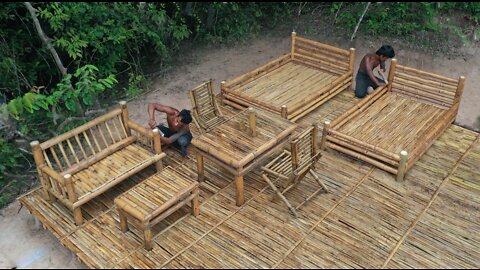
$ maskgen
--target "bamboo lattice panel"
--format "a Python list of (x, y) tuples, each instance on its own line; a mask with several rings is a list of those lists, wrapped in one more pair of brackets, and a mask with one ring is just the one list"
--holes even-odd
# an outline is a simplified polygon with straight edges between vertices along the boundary
[[(201, 183), (200, 202), (200, 215), (196, 218), (191, 215), (187, 205), (154, 227), (153, 251), (149, 252), (143, 249), (143, 236), (134, 226), (125, 235), (120, 231), (117, 211), (112, 203), (114, 198), (154, 173), (154, 169), (146, 170), (125, 181), (85, 205), (85, 225), (74, 227), (70, 212), (58, 203), (50, 204), (44, 201), (37, 189), (22, 197), (19, 201), (52, 232), (60, 242), (75, 253), (90, 268), (234, 268), (271, 268), (382, 267), (385, 263), (387, 268), (404, 267), (458, 267), (478, 268), (480, 261), (478, 252), (480, 227), (478, 209), (480, 194), (479, 188), (480, 134), (452, 125), (439, 137), (409, 172), (404, 182), (396, 182), (393, 176), (364, 162), (354, 160), (337, 151), (327, 150), (316, 164), (315, 171), (330, 190), (328, 194), (320, 193), (300, 209), (298, 219), (293, 218), (281, 200), (277, 198), (261, 177), (259, 168), (245, 175), (245, 204), (239, 208), (235, 204), (235, 186), (229, 173), (211, 163), (205, 163), (205, 182)], [(352, 92), (344, 92), (300, 120), (299, 126), (309, 126), (313, 120), (322, 128), (323, 121), (333, 119), (350, 107), (354, 101)], [(182, 158), (175, 148), (169, 147), (163, 163), (196, 174), (195, 149), (191, 149), (189, 158)], [(295, 188), (288, 192), (292, 203), (299, 203), (319, 188), (314, 179), (308, 176)], [(227, 117), (233, 113), (227, 110)]]
[(340, 76), (293, 62), (288, 62), (282, 66), (254, 80), (239, 88), (235, 89), (239, 93), (249, 97), (272, 105), (279, 108), (283, 105), (289, 107), (299, 101), (316, 95), (320, 89), (329, 84)]
[(411, 151), (421, 135), (433, 125), (442, 119), (442, 115), (446, 111), (435, 106), (419, 102), (413, 99), (407, 97), (403, 97), (391, 92), (388, 92), (376, 101), (368, 108), (350, 120), (338, 129), (342, 133), (353, 137), (367, 143), (381, 148), (393, 153), (398, 153), (403, 150)]

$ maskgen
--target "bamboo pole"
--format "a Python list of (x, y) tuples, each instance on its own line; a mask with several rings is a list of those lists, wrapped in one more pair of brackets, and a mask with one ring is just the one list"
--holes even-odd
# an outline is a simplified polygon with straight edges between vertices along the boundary
[(297, 36), (296, 39), (296, 40), (300, 41), (316, 46), (339, 53), (348, 57), (349, 55), (349, 51), (332, 46), (315, 41), (301, 37)]
[(255, 105), (258, 106), (264, 107), (268, 109), (279, 113), (281, 112), (279, 108), (277, 108), (272, 105), (262, 101), (250, 97), (237, 91), (231, 90), (227, 87), (223, 90), (231, 95), (239, 97), (250, 103)]
[(129, 127), (128, 126), (129, 118), (128, 113), (127, 102), (125, 101), (121, 101), (119, 102), (121, 109), (121, 113), (123, 122), (122, 124), (124, 127), (127, 134), (127, 136), (131, 136), (131, 132)]
[(112, 118), (121, 113), (121, 109), (116, 109), (104, 115), (94, 119), (85, 124), (78, 127), (68, 132), (44, 142), (40, 145), (42, 149), (44, 149), (48, 148), (73, 136), (96, 125)]
[(454, 79), (453, 79), (443, 76), (428, 72), (413, 68), (401, 65), (397, 65), (397, 69), (400, 69), (404, 71), (410, 72), (414, 74), (417, 74), (425, 76), (434, 78), (450, 84), (454, 86), (456, 86), (458, 85), (458, 81)]
[(244, 181), (243, 175), (239, 175), (234, 177), (235, 179), (234, 178), (236, 189), (236, 205), (238, 206), (242, 206), (244, 203), (244, 185), (243, 181)]
[(422, 89), (415, 88), (409, 87), (411, 86), (406, 84), (410, 82), (407, 82), (396, 79), (394, 83), (395, 85), (394, 87), (396, 91), (408, 92), (417, 96), (420, 98), (427, 98), (431, 99), (440, 103), (443, 103), (451, 106), (453, 104), (454, 100), (453, 98), (449, 98), (443, 97), (440, 95), (429, 92)]
[(224, 99), (223, 101), (224, 105), (228, 105), (236, 109), (241, 110), (243, 110), (247, 107), (242, 106), (237, 103), (231, 101), (227, 99)]
[(331, 122), (329, 121), (325, 121), (324, 124), (324, 128), (322, 133), (322, 137), (320, 147), (321, 150), (325, 150), (326, 142), (327, 137), (329, 129), (330, 129)]
[(192, 191), (192, 195), (194, 195), (193, 199), (192, 197), (191, 207), (192, 215), (196, 217), (198, 216), (200, 211), (199, 198), (199, 189), (197, 184), (197, 187)]
[(411, 82), (415, 82), (422, 85), (428, 85), (442, 89), (446, 94), (454, 96), (457, 88), (457, 86), (453, 86), (450, 84), (440, 81), (434, 80), (427, 78), (418, 76), (414, 76), (405, 72), (395, 72), (395, 78), (402, 78), (406, 80)]
[(347, 55), (336, 53), (338, 52), (331, 51), (325, 48), (316, 46), (312, 46), (311, 44), (300, 42), (297, 41), (295, 45), (296, 45), (296, 51), (301, 50), (309, 52), (314, 54), (327, 55), (339, 60), (340, 61), (348, 65), (349, 60), (350, 56), (349, 54)]
[(286, 105), (282, 105), (281, 108), (281, 114), (282, 118), (288, 119), (288, 114), (287, 107)]
[(204, 180), (204, 162), (202, 154), (199, 152), (197, 152), (196, 157), (197, 170), (198, 176), (198, 180), (199, 182), (203, 182)]
[(342, 133), (333, 129), (329, 129), (329, 133), (332, 137), (336, 137), (345, 141), (349, 142), (349, 141), (354, 143), (357, 145), (367, 149), (368, 150), (378, 153), (396, 161), (400, 161), (400, 157), (396, 154), (390, 152), (381, 148), (359, 140), (351, 136)]
[(465, 77), (464, 76), (460, 76), (458, 81), (458, 85), (455, 93), (454, 104), (459, 104), (463, 93), (465, 81)]
[[(71, 176), (70, 174), (66, 174), (65, 176), (64, 174), (64, 182), (66, 187), (69, 200), (73, 205), (77, 200), (77, 196), (75, 192)], [(76, 225), (79, 226), (83, 223), (83, 219), (82, 212), (80, 207), (74, 207), (73, 210), (74, 220)]]
[(352, 75), (354, 71), (355, 59), (355, 48), (350, 48), (349, 55), (349, 71), (353, 72), (352, 73)]
[(257, 122), (256, 124), (257, 120), (256, 113), (253, 108), (250, 107), (249, 110), (248, 114), (249, 124), (249, 132), (250, 136), (255, 137), (256, 137), (257, 133), (257, 127), (256, 129)]
[(386, 165), (381, 163), (366, 156), (355, 152), (345, 148), (329, 142), (327, 142), (328, 147), (349, 155), (361, 160), (362, 160), (375, 166), (386, 171), (396, 175), (397, 174), (398, 170)]
[(325, 55), (313, 52), (310, 52), (303, 49), (297, 48), (295, 55), (300, 55), (305, 58), (311, 61), (315, 62), (324, 63), (327, 65), (347, 71), (349, 70), (350, 63), (346, 61), (342, 61), (341, 59), (335, 59)]
[(42, 184), (42, 194), (44, 199), (50, 202), (53, 202), (54, 198), (50, 193), (51, 186), (42, 174), (42, 171), (39, 169), (43, 166), (45, 166), (45, 161), (39, 141), (32, 141), (30, 144), (37, 169), (37, 174), (38, 172), (39, 179)]
[(308, 67), (320, 70), (334, 75), (341, 76), (346, 71), (343, 69), (332, 69), (328, 67), (333, 67), (329, 65), (322, 66), (322, 65), (315, 64), (315, 62), (310, 62), (299, 58), (305, 58), (305, 56), (297, 54), (296, 53), (297, 58), (293, 61), (296, 63), (304, 65)]
[(275, 193), (275, 194), (281, 198), (283, 202), (284, 202), (295, 217), (298, 217), (298, 215), (295, 208), (294, 208), (286, 198), (277, 188), (274, 183), (272, 183), (268, 177), (264, 174), (262, 174), (263, 179), (266, 181)]
[(296, 33), (294, 30), (291, 34), (291, 60), (294, 60), (295, 43)]
[[(154, 128), (152, 132), (153, 132), (153, 145), (155, 154), (161, 154), (162, 152), (161, 148), (160, 133), (158, 128)], [(156, 162), (156, 171), (159, 172), (163, 169), (163, 164), (161, 158), (160, 160)]]
[(408, 154), (407, 151), (403, 150), (400, 153), (400, 163), (398, 169), (398, 173), (396, 179), (398, 181), (404, 181), (404, 177), (406, 172), (406, 166), (408, 158)]
[(395, 78), (395, 82), (404, 85), (426, 92), (433, 94), (434, 94), (440, 97), (453, 99), (455, 96), (455, 92), (446, 90), (439, 89), (439, 87), (437, 86), (430, 86), (427, 84), (423, 84), (412, 81), (413, 80), (403, 78), (400, 74), (404, 75), (402, 74), (404, 73), (397, 73)]
[(389, 81), (388, 87), (388, 91), (392, 91), (392, 86), (394, 78), (396, 72), (397, 62), (397, 58), (396, 60), (395, 58), (391, 60), (391, 63), (388, 76), (388, 83)]

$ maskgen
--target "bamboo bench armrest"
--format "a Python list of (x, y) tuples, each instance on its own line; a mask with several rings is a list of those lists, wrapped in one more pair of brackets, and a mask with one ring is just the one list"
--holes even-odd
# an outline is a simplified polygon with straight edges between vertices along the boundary
[(51, 168), (46, 165), (42, 165), (44, 166), (40, 166), (39, 170), (43, 171), (41, 172), (46, 174), (50, 177), (54, 179), (62, 185), (62, 186), (65, 185), (65, 182), (63, 177), (58, 172)]
[(149, 129), (142, 126), (137, 123), (130, 120), (128, 122), (128, 127), (134, 130), (147, 137), (152, 138), (153, 138), (154, 135), (152, 130)]

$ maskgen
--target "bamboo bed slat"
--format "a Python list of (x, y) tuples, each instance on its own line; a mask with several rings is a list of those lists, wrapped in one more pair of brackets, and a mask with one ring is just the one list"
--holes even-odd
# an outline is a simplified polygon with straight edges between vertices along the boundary
[[(354, 48), (349, 51), (298, 37), (294, 31), (292, 37), (292, 44), (290, 53), (263, 66), (225, 83), (220, 84), (224, 103), (239, 109), (250, 106), (257, 107), (277, 112), (285, 118), (296, 121), (345, 89), (352, 85), (354, 53)], [(286, 109), (281, 108), (286, 105)]]

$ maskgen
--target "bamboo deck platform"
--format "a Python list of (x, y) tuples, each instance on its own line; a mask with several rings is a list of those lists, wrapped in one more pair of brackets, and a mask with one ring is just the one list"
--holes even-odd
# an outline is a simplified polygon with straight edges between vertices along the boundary
[[(453, 124), (440, 136), (410, 170), (403, 182), (397, 182), (394, 176), (374, 166), (328, 148), (318, 162), (315, 171), (331, 192), (317, 195), (299, 210), (299, 218), (295, 219), (262, 179), (259, 168), (245, 175), (245, 203), (239, 207), (235, 205), (235, 187), (232, 175), (210, 163), (205, 163), (205, 182), (201, 183), (200, 202), (200, 215), (196, 218), (191, 215), (187, 205), (154, 227), (153, 251), (148, 252), (142, 247), (142, 233), (134, 228), (125, 234), (120, 231), (118, 214), (113, 203), (114, 198), (154, 173), (154, 167), (130, 178), (85, 205), (84, 210), (85, 224), (75, 227), (71, 213), (60, 203), (49, 204), (42, 199), (38, 188), (18, 199), (61, 243), (77, 255), (90, 268), (334, 268), (344, 267), (367, 268), (480, 268), (480, 168), (480, 135)], [(351, 91), (344, 91), (298, 121), (300, 130), (314, 122), (322, 129), (324, 120), (333, 120), (358, 101)], [(188, 158), (182, 158), (174, 148), (168, 148), (163, 163), (196, 176), (195, 151), (192, 147)], [(299, 203), (319, 188), (313, 178), (307, 176), (298, 187), (289, 191), (291, 203)], [(225, 106), (223, 110), (227, 116), (233, 114)]]

